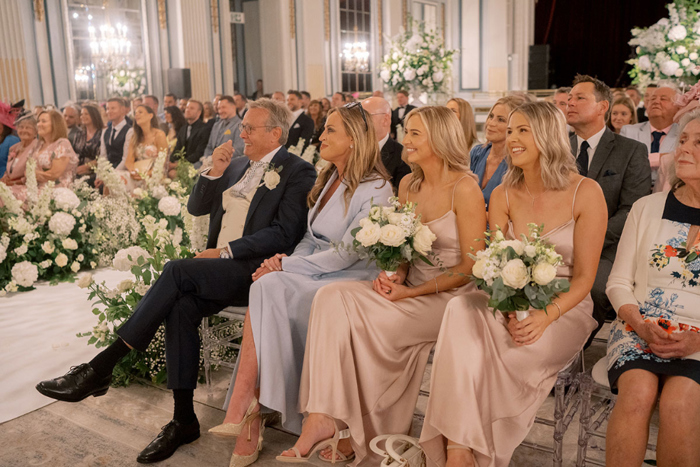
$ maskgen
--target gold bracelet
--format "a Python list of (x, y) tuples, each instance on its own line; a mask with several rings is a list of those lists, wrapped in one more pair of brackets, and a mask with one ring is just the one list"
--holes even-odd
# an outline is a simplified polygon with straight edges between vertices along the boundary
[(438, 284), (437, 282), (437, 278), (435, 277), (434, 279), (436, 287), (436, 294), (439, 294)]
[(560, 317), (561, 319), (562, 312), (561, 308), (559, 304), (555, 302), (552, 302), (552, 304), (556, 306), (558, 308), (559, 312), (559, 314), (556, 320), (553, 321), (555, 321), (559, 320)]

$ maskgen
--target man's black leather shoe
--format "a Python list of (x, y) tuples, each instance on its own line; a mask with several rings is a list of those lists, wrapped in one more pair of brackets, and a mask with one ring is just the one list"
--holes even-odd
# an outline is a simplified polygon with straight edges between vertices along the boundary
[(70, 371), (63, 376), (53, 379), (40, 382), (36, 387), (37, 391), (46, 396), (57, 400), (69, 402), (78, 402), (90, 396), (98, 397), (105, 394), (109, 388), (111, 381), (111, 373), (109, 376), (102, 378), (97, 374), (89, 364), (85, 363), (75, 367), (71, 367)]
[(192, 423), (185, 425), (175, 420), (171, 420), (168, 424), (163, 427), (161, 433), (137, 456), (137, 462), (144, 464), (158, 462), (166, 459), (172, 456), (177, 449), (182, 445), (190, 443), (194, 441), (200, 437), (200, 426), (197, 419)]

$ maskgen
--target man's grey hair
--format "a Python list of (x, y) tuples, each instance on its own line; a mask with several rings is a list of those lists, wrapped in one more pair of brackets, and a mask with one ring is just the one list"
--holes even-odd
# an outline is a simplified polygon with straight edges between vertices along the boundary
[(677, 95), (681, 93), (681, 91), (679, 87), (675, 82), (668, 80), (663, 80), (657, 83), (657, 89), (664, 88), (669, 88), (673, 90)]
[(555, 92), (555, 94), (563, 94), (561, 93), (569, 94), (571, 91), (571, 87), (559, 87)]
[(285, 145), (287, 141), (289, 132), (290, 122), (293, 116), (292, 112), (288, 108), (285, 104), (266, 98), (262, 98), (248, 103), (248, 109), (262, 109), (268, 111), (268, 117), (266, 122), (266, 126), (274, 128), (277, 127), (281, 129), (281, 135), (279, 139), (279, 144)]

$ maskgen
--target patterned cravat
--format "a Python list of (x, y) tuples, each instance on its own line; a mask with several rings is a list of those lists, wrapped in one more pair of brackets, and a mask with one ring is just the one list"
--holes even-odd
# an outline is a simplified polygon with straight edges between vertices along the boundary
[(656, 131), (652, 132), (652, 134), (653, 139), (651, 145), (651, 153), (659, 153), (660, 151), (660, 143), (661, 139), (666, 133), (662, 131)]
[(240, 197), (246, 197), (255, 187), (254, 180), (263, 168), (267, 166), (267, 162), (257, 161), (251, 161), (247, 170), (243, 176), (232, 188), (230, 192), (231, 196)]

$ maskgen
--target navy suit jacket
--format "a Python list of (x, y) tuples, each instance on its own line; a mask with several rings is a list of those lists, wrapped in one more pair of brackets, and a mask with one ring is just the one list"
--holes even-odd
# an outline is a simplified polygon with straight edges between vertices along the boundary
[[(306, 197), (316, 181), (316, 171), (314, 167), (300, 158), (290, 154), (282, 146), (271, 160), (276, 168), (282, 167), (279, 184), (272, 190), (264, 186), (259, 187), (254, 195), (246, 218), (242, 238), (228, 243), (234, 258), (248, 261), (253, 266), (258, 266), (261, 261), (279, 253), (291, 254), (297, 244), (305, 235), (308, 211)], [(224, 211), (222, 204), (222, 193), (239, 181), (249, 166), (249, 160), (246, 156), (232, 159), (230, 164), (221, 177), (215, 180), (200, 177), (191, 194), (188, 204), (188, 211), (194, 216), (210, 215), (210, 223), (207, 248), (216, 248)]]

